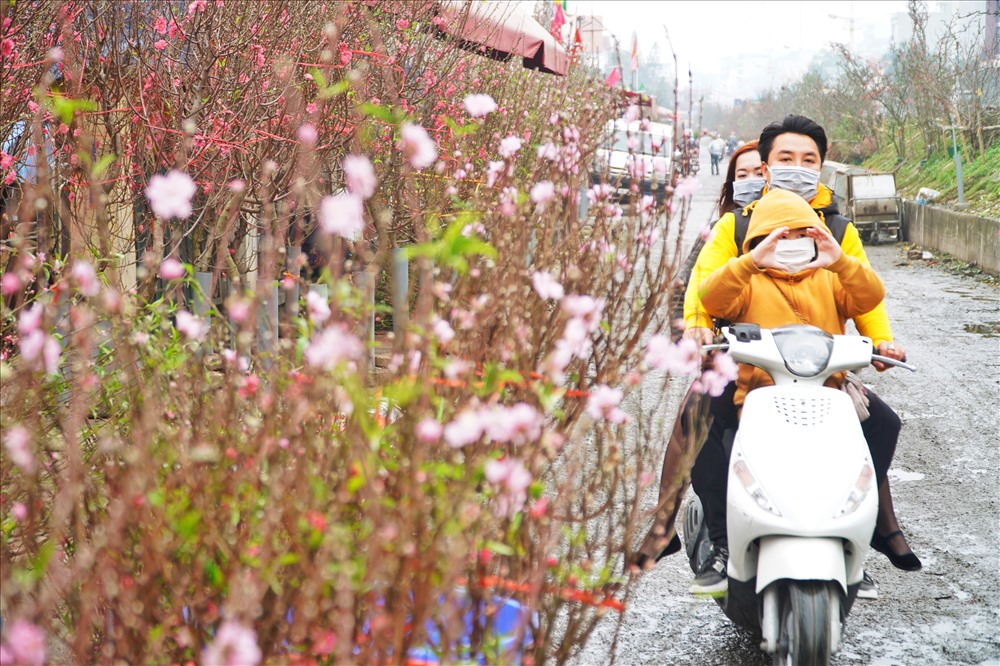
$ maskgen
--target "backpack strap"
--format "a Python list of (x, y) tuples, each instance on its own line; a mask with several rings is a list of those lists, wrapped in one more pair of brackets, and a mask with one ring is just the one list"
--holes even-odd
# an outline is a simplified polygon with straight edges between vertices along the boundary
[(743, 255), (743, 246), (748, 230), (751, 215), (759, 199), (746, 206), (733, 212), (735, 220), (734, 233), (734, 240), (736, 244), (737, 256)]
[[(742, 255), (744, 242), (747, 234), (751, 216), (757, 200), (749, 205), (733, 212), (735, 218), (734, 235), (737, 251), (737, 256)], [(826, 217), (821, 210), (815, 210), (817, 214), (830, 230), (832, 236), (837, 240), (838, 244), (842, 244), (847, 228), (851, 223), (849, 219), (837, 212)]]

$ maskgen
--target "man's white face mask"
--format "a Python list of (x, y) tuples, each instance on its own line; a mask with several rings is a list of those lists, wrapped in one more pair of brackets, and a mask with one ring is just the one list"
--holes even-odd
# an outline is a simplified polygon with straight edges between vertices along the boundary
[(789, 166), (774, 166), (769, 168), (770, 176), (770, 188), (782, 189), (797, 194), (809, 203), (817, 194), (820, 172), (805, 167)]
[(782, 239), (777, 241), (774, 253), (775, 259), (787, 267), (789, 273), (797, 273), (813, 260), (816, 254), (815, 240), (809, 236), (796, 239)]

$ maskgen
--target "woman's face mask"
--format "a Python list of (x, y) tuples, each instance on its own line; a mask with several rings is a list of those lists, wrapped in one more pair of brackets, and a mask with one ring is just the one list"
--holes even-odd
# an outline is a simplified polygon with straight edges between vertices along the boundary
[(743, 207), (760, 198), (764, 186), (766, 181), (760, 177), (754, 177), (732, 182), (733, 202), (739, 206)]
[(770, 187), (785, 190), (797, 194), (807, 201), (811, 201), (817, 194), (820, 173), (812, 169), (793, 166), (769, 166), (768, 170), (770, 174)]
[(813, 260), (816, 254), (815, 240), (809, 236), (796, 239), (782, 239), (777, 241), (774, 253), (775, 259), (787, 267), (789, 273), (797, 273)]

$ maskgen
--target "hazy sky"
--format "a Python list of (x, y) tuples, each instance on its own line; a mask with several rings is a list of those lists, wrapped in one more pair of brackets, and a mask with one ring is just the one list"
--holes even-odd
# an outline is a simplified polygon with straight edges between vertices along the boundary
[[(809, 49), (814, 46), (817, 51), (833, 41), (848, 43), (850, 39), (850, 17), (855, 18), (855, 42), (861, 42), (864, 23), (880, 23), (888, 27), (891, 15), (896, 12), (906, 12), (906, 0), (819, 0), (775, 1), (748, 0), (738, 1), (710, 0), (693, 1), (671, 0), (569, 0), (567, 11), (570, 15), (592, 13), (601, 16), (607, 29), (617, 36), (626, 52), (630, 50), (633, 30), (638, 33), (640, 51), (650, 48), (657, 40), (665, 56), (669, 55), (664, 30), (666, 24), (682, 70), (690, 63), (695, 72), (709, 73), (723, 67), (726, 60), (744, 53)], [(829, 18), (831, 14), (842, 18)]]

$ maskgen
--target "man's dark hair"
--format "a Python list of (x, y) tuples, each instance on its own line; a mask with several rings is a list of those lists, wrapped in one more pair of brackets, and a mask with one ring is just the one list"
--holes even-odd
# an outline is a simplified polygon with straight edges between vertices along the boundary
[(767, 163), (775, 137), (785, 133), (792, 133), (806, 135), (814, 140), (818, 148), (821, 162), (825, 160), (828, 144), (825, 132), (821, 126), (812, 120), (804, 116), (792, 114), (788, 114), (781, 122), (774, 122), (768, 125), (763, 129), (759, 138), (758, 149), (763, 161)]

